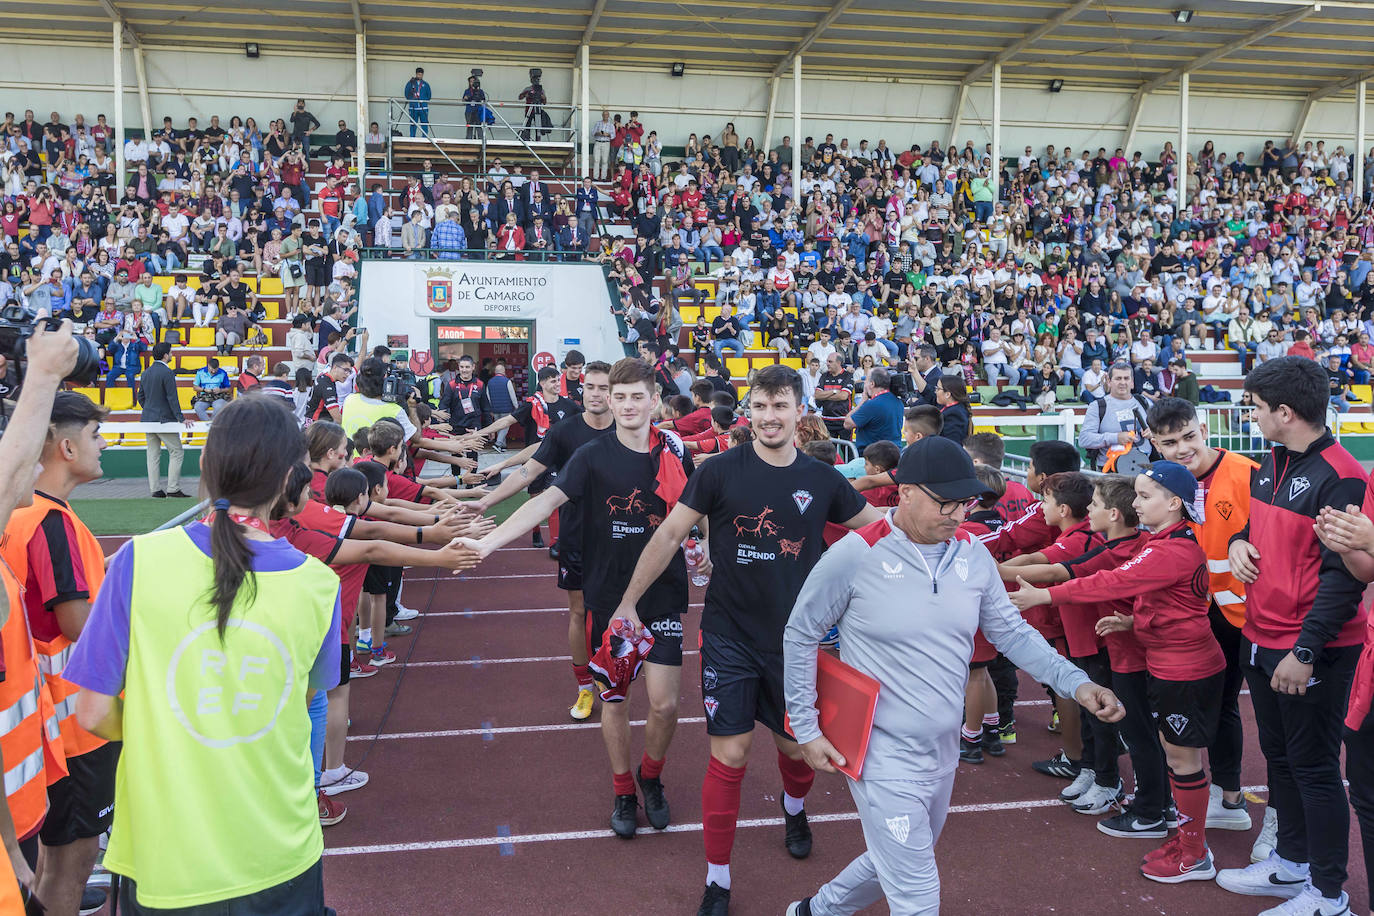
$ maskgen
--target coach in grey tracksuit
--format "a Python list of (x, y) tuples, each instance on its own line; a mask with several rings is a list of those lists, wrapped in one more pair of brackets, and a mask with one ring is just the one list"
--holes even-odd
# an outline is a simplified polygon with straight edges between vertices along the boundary
[(1109, 720), (1122, 714), (1117, 698), (1056, 653), (1010, 603), (992, 556), (980, 542), (959, 532), (967, 501), (984, 491), (965, 452), (952, 441), (937, 437), (920, 440), (905, 451), (897, 468), (900, 501), (882, 521), (852, 532), (831, 547), (810, 574), (798, 598), (784, 635), (786, 703), (793, 730), (813, 768), (829, 770), (839, 755), (820, 732), (816, 707), (816, 653), (829, 627), (839, 625), (841, 659), (881, 682), (870, 741), (860, 780), (849, 780), (868, 849), (812, 897), (793, 905), (789, 916), (841, 916), (858, 912), (886, 896), (892, 916), (938, 913), (939, 883), (933, 849), (944, 822), (958, 761), (957, 744), (975, 629), (980, 628), (1001, 653), (1033, 677)]

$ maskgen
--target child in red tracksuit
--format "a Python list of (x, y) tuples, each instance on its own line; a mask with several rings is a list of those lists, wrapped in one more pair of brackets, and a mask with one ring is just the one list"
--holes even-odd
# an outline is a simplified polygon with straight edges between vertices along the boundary
[[(999, 720), (996, 689), (988, 669), (998, 655), (997, 650), (983, 635), (980, 628), (974, 632), (973, 653), (969, 665), (970, 671), (965, 690), (965, 722), (961, 729), (960, 761), (975, 764), (984, 763), (984, 754), (1001, 757), (1006, 752), (998, 727)], [(999, 504), (1006, 492), (1007, 482), (999, 471), (989, 465), (975, 464), (975, 474), (989, 491), (978, 503), (976, 509), (968, 514), (959, 529), (976, 537), (993, 532), (1004, 524)]]
[[(1084, 475), (1074, 471), (1049, 475), (1040, 485), (1042, 500), (1040, 508), (1044, 524), (1057, 533), (1054, 541), (1037, 552), (1023, 554), (1007, 560), (1001, 565), (1003, 581), (1014, 582), (1020, 567), (1062, 562), (1076, 558), (1102, 541), (1092, 530), (1086, 515), (1093, 491), (1092, 482)], [(1050, 759), (1032, 762), (1032, 766), (1038, 773), (1075, 781), (1082, 770), (1083, 747), (1078, 704), (1070, 698), (1054, 697), (1057, 721), (1063, 745), (1060, 751)], [(1068, 656), (1063, 623), (1056, 608), (1046, 607), (1023, 615), (1062, 655)]]
[(1085, 603), (1133, 597), (1133, 615), (1116, 614), (1098, 621), (1099, 635), (1133, 628), (1146, 652), (1149, 703), (1157, 723), (1169, 768), (1174, 797), (1181, 817), (1179, 833), (1142, 861), (1141, 875), (1160, 883), (1213, 879), (1217, 873), (1204, 833), (1209, 796), (1208, 780), (1202, 769), (1202, 749), (1210, 745), (1218, 724), (1225, 660), (1208, 621), (1208, 581), (1206, 557), (1187, 523), (1192, 520), (1197, 481), (1183, 465), (1160, 460), (1136, 478), (1134, 506), (1141, 522), (1153, 532), (1143, 551), (1119, 567), (1041, 590), (1021, 580), (1022, 589), (1011, 596), (1013, 603), (1024, 609), (1057, 601)]

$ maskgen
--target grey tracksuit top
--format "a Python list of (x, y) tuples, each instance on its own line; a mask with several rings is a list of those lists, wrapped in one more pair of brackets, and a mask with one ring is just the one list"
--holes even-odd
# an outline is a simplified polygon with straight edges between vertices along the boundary
[(830, 547), (808, 576), (784, 632), (785, 692), (791, 727), (800, 743), (821, 737), (816, 708), (816, 648), (829, 627), (838, 624), (841, 660), (881, 682), (866, 762), (861, 775), (864, 780), (941, 780), (957, 766), (958, 732), (963, 719), (963, 696), (977, 627), (1011, 661), (1062, 696), (1071, 697), (1089, 678), (1080, 670), (1055, 652), (1010, 603), (991, 554), (980, 542), (963, 533), (947, 542), (934, 570), (918, 548), (893, 522), (891, 509), (884, 519), (852, 532)]

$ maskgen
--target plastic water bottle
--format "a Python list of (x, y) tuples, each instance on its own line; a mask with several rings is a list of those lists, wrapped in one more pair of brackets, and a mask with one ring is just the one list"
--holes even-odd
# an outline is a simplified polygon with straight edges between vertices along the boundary
[(700, 587), (708, 584), (709, 575), (698, 571), (704, 557), (704, 552), (696, 538), (688, 538), (684, 544), (684, 554), (690, 578), (692, 585)]

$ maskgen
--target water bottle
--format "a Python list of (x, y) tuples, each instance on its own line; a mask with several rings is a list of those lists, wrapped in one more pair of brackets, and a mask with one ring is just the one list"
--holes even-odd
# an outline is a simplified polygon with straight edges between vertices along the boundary
[(700, 587), (708, 584), (709, 575), (698, 571), (704, 556), (704, 552), (698, 541), (694, 538), (688, 538), (684, 544), (684, 554), (690, 578), (692, 585)]

